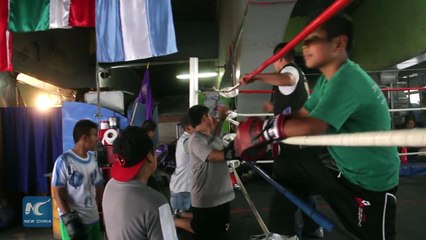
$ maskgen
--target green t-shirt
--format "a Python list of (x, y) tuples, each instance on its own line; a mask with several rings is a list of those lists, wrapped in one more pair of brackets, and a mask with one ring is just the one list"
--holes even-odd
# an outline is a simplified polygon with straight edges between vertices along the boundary
[[(390, 121), (390, 116), (386, 100), (379, 86), (371, 79), (369, 75), (356, 64), (349, 60), (346, 61), (328, 82), (325, 77), (321, 76), (318, 81), (312, 94), (306, 103), (305, 108), (310, 112), (309, 116), (315, 118), (321, 119), (329, 124), (329, 128), (328, 133), (349, 133), (373, 131), (383, 131), (390, 130), (391, 126)], [(398, 184), (399, 178), (399, 168), (400, 162), (396, 147), (342, 147), (332, 146), (328, 148), (332, 156), (336, 161), (337, 166), (344, 176), (351, 182), (368, 190), (377, 191), (384, 191), (393, 188)]]

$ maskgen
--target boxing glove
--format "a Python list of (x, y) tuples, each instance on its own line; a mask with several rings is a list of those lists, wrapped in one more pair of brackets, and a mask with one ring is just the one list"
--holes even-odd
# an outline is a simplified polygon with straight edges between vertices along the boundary
[(236, 154), (240, 156), (244, 160), (253, 161), (261, 158), (265, 155), (266, 149), (266, 145), (273, 141), (282, 139), (286, 138), (286, 133), (285, 135), (284, 129), (285, 115), (279, 115), (271, 119), (263, 120), (257, 117), (251, 117), (246, 120), (240, 124), (237, 131), (237, 135), (235, 141), (235, 148)]
[(73, 211), (70, 212), (62, 215), (61, 219), (67, 230), (69, 236), (71, 240), (85, 240), (87, 237), (85, 230), (84, 224), (82, 222), (77, 212)]

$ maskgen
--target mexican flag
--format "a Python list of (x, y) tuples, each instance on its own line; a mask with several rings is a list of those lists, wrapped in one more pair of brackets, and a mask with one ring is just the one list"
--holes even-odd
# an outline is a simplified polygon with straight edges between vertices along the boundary
[(12, 38), (10, 33), (7, 29), (8, 17), (8, 0), (0, 0), (0, 72), (3, 71), (11, 71), (12, 69)]
[(57, 28), (82, 27), (95, 27), (95, 0), (9, 0), (9, 18), (8, 27), (10, 32), (25, 32), (42, 31)]

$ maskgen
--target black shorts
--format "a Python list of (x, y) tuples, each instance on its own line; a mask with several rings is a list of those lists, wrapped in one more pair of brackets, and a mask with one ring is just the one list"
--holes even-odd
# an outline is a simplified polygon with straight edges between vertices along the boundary
[(225, 236), (229, 228), (230, 222), (230, 201), (221, 205), (215, 207), (207, 208), (202, 208), (192, 207), (193, 213), (193, 217), (191, 225), (196, 235), (196, 239), (204, 240), (215, 239), (225, 239)]
[[(279, 192), (275, 190), (271, 198), (269, 217), (269, 230), (274, 233), (291, 236), (295, 235), (302, 230), (299, 226), (303, 223), (303, 232), (308, 233), (312, 232), (319, 228), (320, 226), (303, 213), (302, 216), (303, 222), (296, 222), (296, 215), (297, 207), (292, 204), (288, 205), (286, 204), (288, 200)], [(289, 161), (288, 159), (294, 159), (294, 161), (302, 161), (306, 158), (317, 159), (321, 150), (319, 147), (306, 147), (302, 148), (299, 146), (280, 144), (280, 154), (274, 162), (273, 169), (273, 177), (275, 181), (281, 185), (285, 185), (281, 179), (282, 175), (285, 171), (286, 165), (285, 161)], [(316, 209), (316, 201), (312, 193), (307, 192), (303, 192), (303, 197), (300, 193), (298, 197), (302, 199), (305, 203), (308, 203), (311, 207)]]
[[(382, 192), (370, 191), (350, 182), (340, 173), (324, 166), (318, 158), (313, 158), (308, 151), (300, 151), (298, 158), (287, 158), (279, 163), (282, 164), (278, 170), (281, 184), (299, 196), (304, 196), (307, 194), (312, 193), (321, 195), (330, 206), (346, 229), (355, 236), (361, 239), (395, 239), (396, 199), (395, 195), (397, 187)], [(282, 207), (295, 208), (293, 204), (285, 198)]]

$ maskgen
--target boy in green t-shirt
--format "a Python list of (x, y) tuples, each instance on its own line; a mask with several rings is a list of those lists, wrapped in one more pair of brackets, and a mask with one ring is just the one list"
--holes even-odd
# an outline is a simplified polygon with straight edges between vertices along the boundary
[[(339, 15), (332, 18), (308, 36), (302, 46), (303, 54), (307, 68), (318, 68), (322, 73), (311, 96), (303, 108), (290, 118), (281, 115), (264, 123), (263, 121), (252, 119), (240, 124), (234, 148), (243, 156), (254, 152), (253, 148), (270, 141), (293, 136), (314, 135), (329, 133), (348, 133), (391, 130), (390, 117), (386, 100), (379, 87), (366, 72), (348, 58), (352, 45), (352, 23), (346, 16)], [(297, 158), (304, 160), (296, 161), (287, 158), (281, 176), (285, 176), (285, 185), (299, 195), (309, 192), (317, 193), (325, 199), (348, 231), (361, 239), (395, 239), (396, 199), (395, 195), (398, 183), (399, 161), (396, 147), (341, 147), (329, 146), (328, 150), (336, 163), (338, 171), (329, 170), (321, 162), (311, 158)], [(296, 209), (288, 200), (285, 207)], [(295, 232), (287, 232), (290, 237)]]

